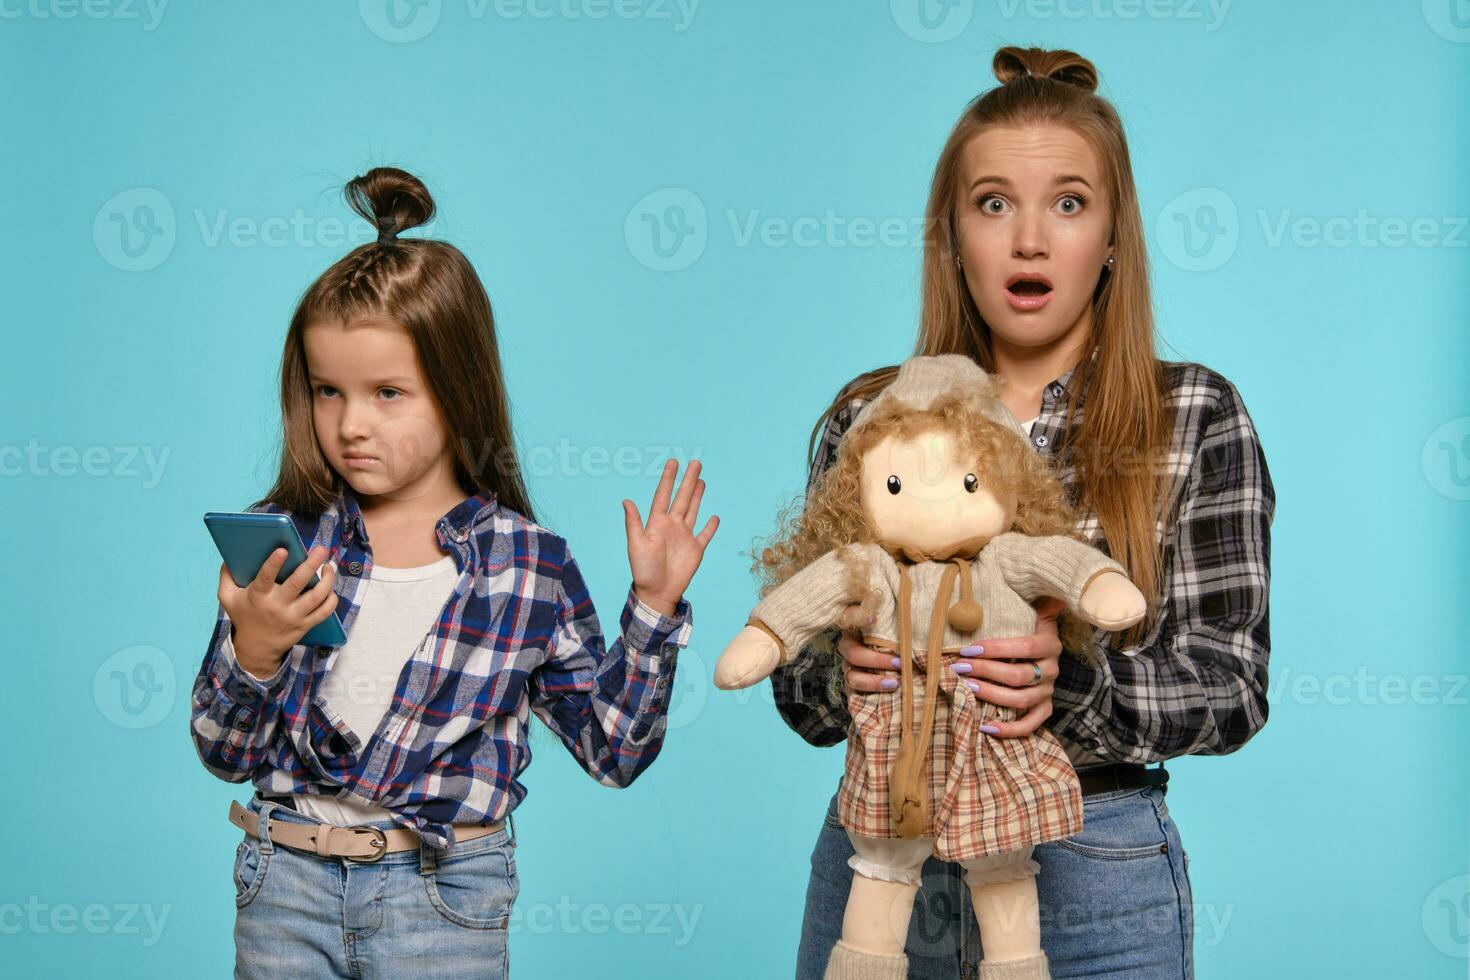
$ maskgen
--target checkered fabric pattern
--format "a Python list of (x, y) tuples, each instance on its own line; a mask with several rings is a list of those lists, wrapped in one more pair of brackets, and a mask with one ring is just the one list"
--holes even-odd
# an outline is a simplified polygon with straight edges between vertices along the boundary
[[(1099, 646), (1090, 665), (1081, 657), (1063, 656), (1047, 727), (1106, 762), (1152, 763), (1187, 754), (1225, 754), (1242, 747), (1266, 722), (1269, 631), (1270, 526), (1275, 509), (1275, 493), (1259, 437), (1237, 389), (1225, 377), (1195, 362), (1164, 362), (1167, 407), (1174, 413), (1173, 435), (1165, 461), (1173, 481), (1171, 504), (1178, 502), (1177, 518), (1169, 528), (1160, 527), (1165, 552), (1165, 609), (1142, 644), (1126, 651)], [(807, 652), (771, 675), (777, 707), (785, 721), (810, 744), (826, 746), (847, 740), (852, 720), (848, 700), (829, 683), (835, 660)], [(1053, 458), (1065, 432), (1085, 416), (1085, 391), (1079, 397), (1074, 419), (1066, 416), (1071, 369), (1044, 388), (1041, 413), (1029, 432), (1035, 450)], [(864, 403), (854, 399), (836, 412), (824, 431), (809, 473), (809, 483), (833, 461), (839, 441)], [(1108, 551), (1094, 514), (1082, 513), (1076, 528), (1099, 550)], [(1066, 450), (1056, 461), (1058, 476), (1072, 494), (1076, 471)]]

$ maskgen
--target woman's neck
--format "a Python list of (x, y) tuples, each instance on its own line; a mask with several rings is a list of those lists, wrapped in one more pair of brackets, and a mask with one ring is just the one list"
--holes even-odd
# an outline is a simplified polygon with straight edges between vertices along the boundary
[(996, 374), (1000, 376), (1000, 393), (1002, 402), (1022, 422), (1036, 417), (1040, 413), (1045, 386), (1077, 364), (1085, 350), (1090, 336), (1090, 322), (1079, 322), (1078, 326), (1047, 345), (1035, 347), (1024, 347), (1011, 344), (992, 333), (991, 338)]

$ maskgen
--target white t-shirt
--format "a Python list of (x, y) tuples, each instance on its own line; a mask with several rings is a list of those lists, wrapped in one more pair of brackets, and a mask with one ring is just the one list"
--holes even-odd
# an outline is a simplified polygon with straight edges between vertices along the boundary
[[(428, 635), (453, 590), (458, 577), (453, 555), (446, 555), (437, 561), (421, 566), (393, 568), (375, 564), (361, 586), (362, 597), (348, 642), (339, 649), (319, 693), (358, 739), (363, 754), (388, 710), (404, 665)], [(387, 810), (353, 797), (334, 798), (307, 794), (293, 794), (295, 809), (322, 822), (343, 826), (389, 819)]]
[(1021, 422), (1022, 428), (1028, 432), (1032, 426), (1039, 418), (1039, 413), (1038, 416), (1034, 417), (1030, 420)]

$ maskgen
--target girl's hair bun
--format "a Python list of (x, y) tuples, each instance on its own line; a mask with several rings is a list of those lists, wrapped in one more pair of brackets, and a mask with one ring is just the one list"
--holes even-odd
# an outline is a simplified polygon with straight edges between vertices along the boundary
[(1045, 78), (1071, 85), (1090, 93), (1096, 91), (1098, 80), (1096, 68), (1090, 60), (1072, 51), (1008, 46), (999, 49), (994, 56), (992, 68), (997, 79), (1005, 85), (1017, 78), (1028, 75), (1037, 78)]
[(401, 232), (428, 223), (436, 212), (434, 202), (426, 187), (418, 178), (403, 170), (390, 167), (376, 167), (347, 183), (344, 193), (350, 207), (376, 228), (380, 236), (395, 236)]

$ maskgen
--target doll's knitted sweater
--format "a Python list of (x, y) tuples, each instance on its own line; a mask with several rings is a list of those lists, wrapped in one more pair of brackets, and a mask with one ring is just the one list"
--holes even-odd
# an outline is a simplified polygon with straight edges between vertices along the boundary
[[(1065, 536), (1034, 536), (1009, 531), (993, 538), (976, 556), (970, 568), (974, 597), (981, 605), (983, 619), (977, 631), (964, 635), (947, 623), (943, 651), (952, 652), (983, 638), (1031, 635), (1036, 627), (1036, 614), (1030, 603), (1044, 594), (1059, 597), (1075, 610), (1087, 583), (1109, 569), (1127, 575), (1122, 565), (1091, 546)], [(799, 651), (820, 632), (836, 625), (841, 611), (868, 592), (876, 597), (876, 619), (863, 632), (867, 641), (892, 648), (897, 642), (898, 561), (877, 543), (861, 543), (832, 550), (769, 592), (749, 616), (779, 639), (787, 651)], [(927, 642), (934, 596), (945, 562), (922, 562), (911, 566), (914, 579), (913, 633), (917, 648)]]

